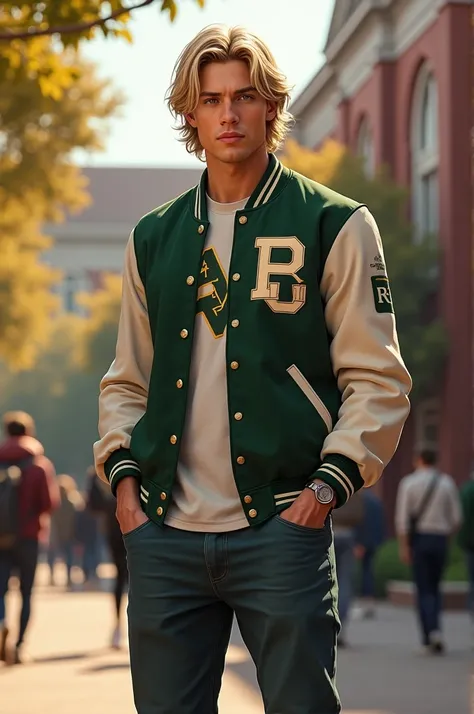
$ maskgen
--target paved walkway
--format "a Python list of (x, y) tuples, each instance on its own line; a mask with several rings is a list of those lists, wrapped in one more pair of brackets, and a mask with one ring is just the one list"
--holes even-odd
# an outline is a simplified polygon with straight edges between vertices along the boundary
[[(111, 596), (104, 592), (66, 592), (39, 584), (29, 641), (30, 651), (36, 661), (22, 667), (0, 667), (0, 714), (133, 714), (127, 651), (113, 652), (106, 648), (112, 622)], [(382, 606), (375, 621), (353, 622), (350, 633), (351, 647), (339, 654), (339, 685), (344, 705), (344, 714), (474, 714), (474, 700), (472, 696), (472, 655), (468, 617), (463, 614), (450, 614), (444, 620), (449, 653), (445, 658), (424, 658), (415, 654), (417, 635), (413, 616), (405, 610)], [(238, 632), (234, 631), (228, 655), (220, 703), (220, 714), (264, 714), (252, 665)], [(17, 597), (13, 594), (9, 604), (17, 609)]]

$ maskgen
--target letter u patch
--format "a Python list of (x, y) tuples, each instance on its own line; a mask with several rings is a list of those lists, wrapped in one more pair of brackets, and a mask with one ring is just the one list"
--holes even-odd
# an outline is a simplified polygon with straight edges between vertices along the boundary
[(385, 276), (372, 276), (371, 278), (374, 300), (376, 311), (380, 313), (394, 313), (391, 293), (388, 278)]

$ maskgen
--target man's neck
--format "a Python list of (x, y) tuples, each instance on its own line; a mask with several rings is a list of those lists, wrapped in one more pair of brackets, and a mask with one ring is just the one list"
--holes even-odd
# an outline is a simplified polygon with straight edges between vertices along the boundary
[(253, 193), (267, 168), (269, 159), (264, 146), (262, 151), (256, 152), (246, 161), (234, 164), (220, 162), (209, 156), (207, 161), (208, 173), (208, 193), (211, 199), (220, 203), (232, 203), (244, 199)]

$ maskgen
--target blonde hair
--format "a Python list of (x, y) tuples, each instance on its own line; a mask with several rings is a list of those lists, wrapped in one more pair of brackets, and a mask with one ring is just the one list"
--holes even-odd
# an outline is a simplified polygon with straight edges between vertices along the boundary
[(217, 24), (206, 27), (186, 46), (178, 58), (173, 71), (172, 82), (168, 90), (166, 98), (170, 111), (179, 122), (177, 127), (187, 151), (202, 160), (204, 151), (199, 139), (197, 130), (188, 123), (186, 115), (194, 112), (198, 104), (200, 92), (200, 83), (199, 72), (207, 64), (214, 62), (225, 62), (233, 60), (245, 61), (249, 67), (251, 82), (259, 94), (267, 100), (276, 102), (276, 117), (267, 123), (266, 143), (268, 152), (275, 152), (282, 144), (293, 122), (293, 117), (287, 110), (290, 89), (285, 76), (278, 68), (275, 59), (266, 44), (258, 37), (242, 27), (229, 27)]

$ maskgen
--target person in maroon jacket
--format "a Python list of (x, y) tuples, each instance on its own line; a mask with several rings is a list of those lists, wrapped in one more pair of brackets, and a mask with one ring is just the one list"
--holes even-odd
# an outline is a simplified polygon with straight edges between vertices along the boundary
[(23, 412), (11, 412), (4, 415), (3, 420), (5, 439), (0, 445), (0, 464), (4, 467), (21, 465), (21, 478), (18, 488), (18, 536), (12, 547), (0, 549), (0, 660), (7, 661), (7, 645), (8, 631), (5, 618), (5, 599), (11, 574), (15, 571), (19, 576), (22, 605), (18, 637), (12, 660), (17, 664), (22, 662), (21, 650), (31, 611), (31, 597), (38, 558), (38, 545), (41, 528), (41, 516), (50, 512), (58, 505), (59, 495), (55, 479), (55, 472), (52, 462), (44, 456), (44, 449), (40, 442), (34, 437), (35, 427), (32, 417)]

